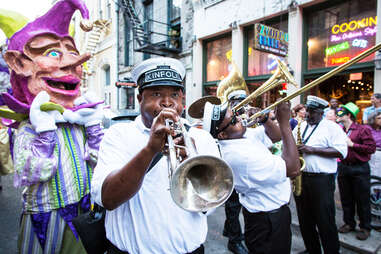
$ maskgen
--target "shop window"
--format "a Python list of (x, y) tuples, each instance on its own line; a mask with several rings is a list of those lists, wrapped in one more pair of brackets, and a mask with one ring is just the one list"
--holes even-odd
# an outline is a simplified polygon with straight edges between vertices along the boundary
[[(371, 105), (370, 96), (373, 90), (374, 82), (374, 71), (367, 71), (369, 72), (350, 73), (346, 73), (338, 74), (325, 81), (309, 90), (308, 89), (304, 95), (304, 99), (309, 95), (314, 95), (323, 98), (328, 101), (332, 98), (339, 100), (339, 104), (345, 104), (349, 102), (355, 103), (360, 109), (360, 114), (357, 116), (360, 121), (363, 110), (367, 107)], [(304, 80), (304, 85), (306, 85), (313, 81), (316, 78), (308, 78)], [(302, 101), (303, 104), (306, 101)]]
[(221, 80), (229, 74), (229, 66), (231, 59), (232, 50), (232, 46), (231, 35), (225, 37), (206, 42), (205, 44), (206, 54), (206, 82), (210, 82), (217, 81)]
[[(258, 97), (250, 103), (250, 105), (255, 107), (264, 108), (272, 104), (278, 99), (281, 97), (280, 91), (282, 90), (282, 86), (277, 86), (279, 87), (274, 88)], [(265, 81), (259, 81), (257, 82), (251, 82), (247, 83), (248, 88), (250, 93), (254, 92), (257, 88), (261, 86)]]
[[(308, 35), (307, 39), (308, 57), (307, 69), (331, 67), (340, 65), (348, 61), (352, 58), (369, 48), (375, 45), (377, 18), (376, 14), (377, 4), (377, 0), (370, 0), (365, 2), (361, 0), (351, 0), (340, 4), (316, 11), (312, 11), (306, 15), (306, 19)], [(363, 62), (374, 61), (374, 53), (360, 61)]]
[[(271, 74), (277, 69), (277, 63), (276, 59), (283, 61), (285, 61), (285, 56), (288, 50), (288, 19), (279, 17), (274, 21), (265, 21), (260, 24), (255, 24), (246, 29), (247, 46), (247, 73), (248, 77)], [(269, 36), (264, 36), (260, 39), (260, 35), (255, 33), (256, 29), (258, 34), (261, 28), (260, 25), (262, 25), (275, 30), (269, 30)], [(263, 49), (260, 49), (258, 44), (263, 45)]]

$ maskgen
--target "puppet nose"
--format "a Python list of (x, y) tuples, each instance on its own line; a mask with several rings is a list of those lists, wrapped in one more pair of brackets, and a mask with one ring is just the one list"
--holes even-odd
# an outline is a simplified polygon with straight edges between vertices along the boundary
[(90, 59), (91, 56), (90, 53), (86, 53), (78, 56), (67, 54), (69, 55), (64, 56), (63, 63), (64, 64), (60, 67), (62, 68), (66, 68), (75, 67), (82, 64)]

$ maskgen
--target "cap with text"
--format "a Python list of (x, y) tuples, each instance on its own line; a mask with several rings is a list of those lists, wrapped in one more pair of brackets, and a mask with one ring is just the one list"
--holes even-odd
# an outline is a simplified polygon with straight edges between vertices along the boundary
[(139, 64), (132, 70), (131, 75), (132, 78), (137, 85), (140, 91), (148, 87), (161, 86), (170, 86), (179, 87), (184, 91), (184, 86), (183, 82), (185, 75), (185, 69), (182, 63), (178, 60), (173, 58), (165, 57), (158, 57), (145, 60)]
[(329, 104), (328, 101), (325, 100), (319, 97), (311, 95), (310, 95), (308, 96), (307, 97), (306, 106), (310, 108), (319, 109), (323, 109), (327, 107), (328, 107)]

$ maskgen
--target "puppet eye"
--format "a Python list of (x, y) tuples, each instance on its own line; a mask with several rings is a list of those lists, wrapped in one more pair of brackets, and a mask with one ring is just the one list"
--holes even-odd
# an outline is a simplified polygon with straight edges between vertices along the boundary
[(52, 57), (59, 57), (63, 54), (62, 53), (60, 50), (56, 49), (51, 49), (47, 50), (44, 54), (45, 56)]
[(80, 54), (76, 51), (72, 50), (68, 52), (70, 53), (69, 54), (77, 56)]

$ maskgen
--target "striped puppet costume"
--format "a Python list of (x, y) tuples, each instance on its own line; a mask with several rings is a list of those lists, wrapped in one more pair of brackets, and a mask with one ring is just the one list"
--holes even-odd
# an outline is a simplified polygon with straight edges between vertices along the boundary
[[(99, 144), (103, 136), (100, 124), (103, 117), (103, 106), (89, 93), (81, 95), (82, 64), (90, 58), (89, 54), (79, 54), (73, 39), (68, 33), (69, 23), (74, 12), (79, 9), (84, 19), (88, 19), (88, 11), (82, 0), (60, 0), (46, 14), (29, 23), (11, 37), (4, 58), (11, 70), (11, 82), (13, 94), (3, 93), (2, 98), (9, 108), (15, 112), (27, 115), (28, 119), (20, 121), (14, 139), (14, 161), (15, 173), (14, 186), (22, 188), (23, 209), (21, 219), (18, 243), (19, 253), (86, 253), (72, 223), (73, 218), (90, 209), (90, 185), (94, 167), (96, 163)], [(45, 105), (54, 105), (50, 109), (46, 109)]]

